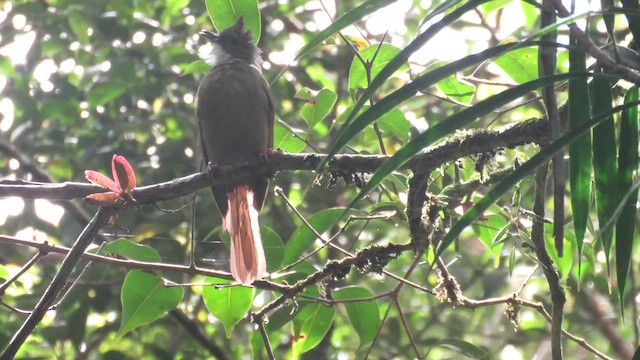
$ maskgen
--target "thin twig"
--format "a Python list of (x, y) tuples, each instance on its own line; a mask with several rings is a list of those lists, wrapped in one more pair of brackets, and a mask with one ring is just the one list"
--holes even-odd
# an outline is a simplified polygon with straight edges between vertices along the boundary
[(411, 345), (417, 356), (417, 360), (422, 358), (420, 352), (412, 334), (409, 325), (398, 301), (397, 297), (393, 297), (393, 301), (395, 306), (396, 307), (402, 324), (409, 339)]
[(260, 319), (258, 323), (258, 327), (264, 343), (268, 356), (270, 360), (275, 360), (276, 358), (273, 351), (269, 338), (268, 334), (265, 327), (264, 320)]
[(5, 282), (0, 286), (0, 299), (5, 293), (7, 288), (12, 284), (23, 274), (31, 268), (38, 260), (44, 256), (47, 252), (40, 249), (30, 260), (25, 263), (17, 273)]
[(375, 335), (364, 357), (364, 360), (367, 360), (370, 353), (380, 334), (381, 330), (385, 323), (387, 319), (390, 312), (391, 306), (387, 306), (387, 308)]
[(199, 326), (197, 322), (191, 319), (181, 311), (177, 309), (175, 309), (169, 312), (173, 319), (181, 325), (186, 332), (190, 335), (201, 345), (205, 348), (218, 360), (227, 360), (229, 358), (222, 348), (215, 343), (212, 337), (208, 334)]
[[(131, 269), (140, 269), (164, 271), (172, 271), (186, 274), (207, 276), (233, 280), (231, 274), (227, 272), (200, 268), (194, 268), (189, 266), (172, 264), (158, 263), (139, 261), (127, 259), (123, 259), (86, 252), (81, 257), (97, 262), (111, 264)], [(47, 242), (42, 242), (20, 239), (12, 236), (0, 235), (0, 242), (36, 248), (48, 252), (62, 254), (67, 254), (72, 250), (62, 246), (53, 245)], [(263, 279), (255, 282), (252, 286), (262, 289), (274, 291), (282, 293), (288, 291), (289, 286), (283, 285)]]

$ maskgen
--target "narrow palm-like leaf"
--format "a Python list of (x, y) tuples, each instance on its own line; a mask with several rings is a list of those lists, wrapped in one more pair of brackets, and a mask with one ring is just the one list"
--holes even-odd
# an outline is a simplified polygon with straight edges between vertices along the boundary
[(590, 74), (585, 73), (581, 74), (561, 74), (542, 78), (523, 84), (516, 86), (480, 102), (475, 105), (460, 112), (431, 127), (411, 141), (402, 148), (388, 160), (381, 165), (351, 204), (350, 207), (365, 196), (369, 192), (377, 186), (381, 181), (424, 149), (447, 135), (460, 128), (520, 97), (543, 86), (560, 81), (565, 81), (575, 77), (582, 77), (586, 78)]
[[(426, 30), (415, 39), (384, 67), (371, 83), (351, 110), (344, 124), (340, 130), (334, 143), (328, 151), (326, 157), (316, 170), (321, 171), (336, 153), (338, 153), (357, 133), (350, 125), (361, 110), (382, 84), (397, 70), (408, 60), (409, 56), (419, 49), (429, 40), (441, 30), (449, 25), (468, 11), (488, 1), (489, 0), (471, 0), (444, 17)], [(579, 19), (585, 17), (591, 13), (583, 13), (562, 19), (558, 22), (543, 29), (518, 44), (527, 44), (526, 46), (539, 43), (532, 40), (550, 32), (556, 31), (558, 27), (574, 22)], [(486, 53), (482, 52), (471, 57)], [(470, 58), (468, 57), (458, 61), (460, 61)], [(448, 75), (453, 75), (455, 72)]]
[(613, 40), (613, 36), (615, 28), (615, 14), (609, 11), (614, 7), (614, 0), (601, 0), (601, 8), (603, 11), (603, 18), (607, 31)]
[[(630, 269), (633, 246), (635, 235), (636, 215), (637, 211), (636, 204), (638, 197), (638, 188), (634, 184), (634, 178), (637, 174), (640, 164), (638, 149), (639, 143), (638, 137), (640, 117), (640, 113), (636, 106), (622, 112), (620, 127), (619, 156), (618, 161), (619, 187), (620, 201), (624, 201), (623, 208), (616, 224), (616, 270), (620, 303), (620, 308), (623, 309), (624, 293), (628, 274)], [(639, 100), (639, 89), (635, 86), (626, 94), (625, 103), (633, 103)], [(626, 195), (626, 199), (621, 195)]]
[(391, 76), (404, 64), (408, 61), (410, 55), (418, 50), (429, 40), (435, 36), (438, 32), (457, 20), (465, 13), (488, 1), (489, 0), (470, 0), (457, 9), (446, 15), (442, 19), (431, 26), (417, 37), (410, 43), (381, 70), (379, 74), (375, 77), (351, 111), (338, 135), (337, 139), (333, 145), (329, 150), (326, 159), (320, 164), (319, 169), (323, 168), (326, 164), (353, 136), (350, 137), (344, 134), (349, 128), (350, 123), (353, 121), (362, 108), (384, 82)]
[[(596, 203), (600, 237), (602, 241), (608, 268), (613, 236), (613, 226), (607, 226), (617, 206), (618, 198), (616, 194), (618, 186), (618, 174), (616, 158), (617, 153), (614, 120), (611, 116), (610, 118), (593, 128), (593, 168), (595, 184)], [(612, 109), (611, 81), (605, 78), (594, 78), (591, 84), (592, 114), (599, 114)], [(579, 150), (584, 152), (585, 148)]]
[(460, 235), (462, 231), (474, 221), (498, 199), (513, 187), (517, 183), (545, 162), (561, 149), (576, 140), (594, 126), (616, 113), (640, 105), (640, 102), (632, 102), (614, 108), (608, 112), (597, 116), (569, 131), (543, 149), (529, 160), (516, 169), (497, 184), (456, 222), (441, 243), (437, 250), (437, 254), (441, 254)]
[[(445, 65), (416, 78), (415, 80), (405, 85), (384, 98), (373, 106), (366, 110), (348, 126), (344, 127), (341, 131), (329, 152), (327, 158), (328, 159), (336, 153), (361, 131), (374, 122), (389, 111), (397, 107), (398, 105), (414, 96), (417, 92), (465, 69), (491, 58), (498, 56), (511, 50), (522, 48), (539, 42), (531, 41), (533, 42), (522, 42), (499, 45), (476, 54), (471, 55)], [(324, 166), (320, 164), (320, 169)]]
[[(589, 207), (591, 196), (591, 179), (592, 167), (591, 134), (587, 133), (569, 146), (569, 179), (571, 192), (570, 197), (575, 235), (579, 259), (582, 252), (585, 232), (589, 215)], [(574, 129), (590, 119), (589, 90), (586, 78), (576, 78), (569, 81), (568, 108), (568, 117), (569, 129)], [(580, 49), (574, 48), (569, 51), (570, 72), (586, 72), (586, 60), (585, 53)], [(570, 44), (575, 44), (572, 39)], [(581, 263), (579, 260), (579, 269)]]
[(631, 32), (636, 43), (640, 42), (640, 18), (636, 15), (640, 10), (640, 3), (636, 0), (621, 0), (622, 5), (625, 11), (625, 15), (629, 24), (629, 29)]

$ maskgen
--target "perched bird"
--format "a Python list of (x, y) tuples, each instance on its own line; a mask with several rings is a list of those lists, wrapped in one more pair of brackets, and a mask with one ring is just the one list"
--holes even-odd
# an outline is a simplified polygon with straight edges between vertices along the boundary
[[(273, 149), (274, 106), (271, 91), (261, 72), (261, 51), (252, 41), (251, 33), (244, 30), (244, 19), (240, 18), (236, 25), (219, 33), (204, 30), (199, 33), (208, 42), (199, 49), (199, 56), (212, 66), (210, 71), (202, 80), (197, 91), (197, 114), (205, 161), (219, 165), (230, 165), (243, 163), (264, 155)], [(223, 228), (230, 233), (231, 241), (230, 271), (235, 280), (244, 284), (250, 284), (264, 276), (266, 271), (266, 261), (260, 233), (259, 214), (267, 195), (269, 179), (258, 176), (251, 176), (226, 185), (212, 187), (215, 200), (223, 218)]]

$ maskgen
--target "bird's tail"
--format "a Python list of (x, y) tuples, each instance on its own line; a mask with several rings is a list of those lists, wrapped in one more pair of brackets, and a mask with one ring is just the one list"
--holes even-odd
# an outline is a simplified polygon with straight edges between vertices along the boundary
[(224, 229), (230, 233), (231, 241), (231, 254), (230, 263), (231, 273), (235, 280), (241, 283), (248, 285), (263, 277), (266, 271), (266, 261), (262, 244), (258, 216), (258, 211), (254, 204), (254, 192), (251, 186), (247, 184), (238, 184), (227, 194), (228, 202), (228, 210), (224, 218)]

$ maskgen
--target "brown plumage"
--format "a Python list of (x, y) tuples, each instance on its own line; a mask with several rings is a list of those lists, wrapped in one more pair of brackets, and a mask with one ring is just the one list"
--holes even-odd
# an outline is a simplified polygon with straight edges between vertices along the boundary
[(229, 232), (232, 239), (231, 246), (231, 272), (234, 278), (244, 283), (249, 284), (258, 279), (266, 272), (266, 264), (264, 252), (261, 241), (260, 231), (258, 219), (258, 212), (253, 203), (254, 196), (252, 187), (247, 184), (238, 184), (227, 194), (228, 198), (228, 212), (224, 219), (224, 228)]
[[(244, 31), (242, 18), (235, 26), (217, 34), (205, 30), (200, 33), (209, 41), (200, 51), (200, 56), (213, 66), (211, 70), (203, 79), (197, 92), (197, 114), (206, 161), (224, 165), (233, 165), (249, 161), (264, 154), (273, 148), (273, 129), (274, 113), (273, 102), (270, 90), (260, 71), (260, 51), (251, 41), (250, 33)], [(223, 227), (231, 234), (231, 272), (235, 280), (245, 284), (250, 284), (263, 277), (266, 271), (266, 262), (260, 235), (258, 216), (265, 200), (268, 188), (268, 179), (260, 177), (251, 177), (223, 186), (212, 186), (215, 200), (224, 218)]]

